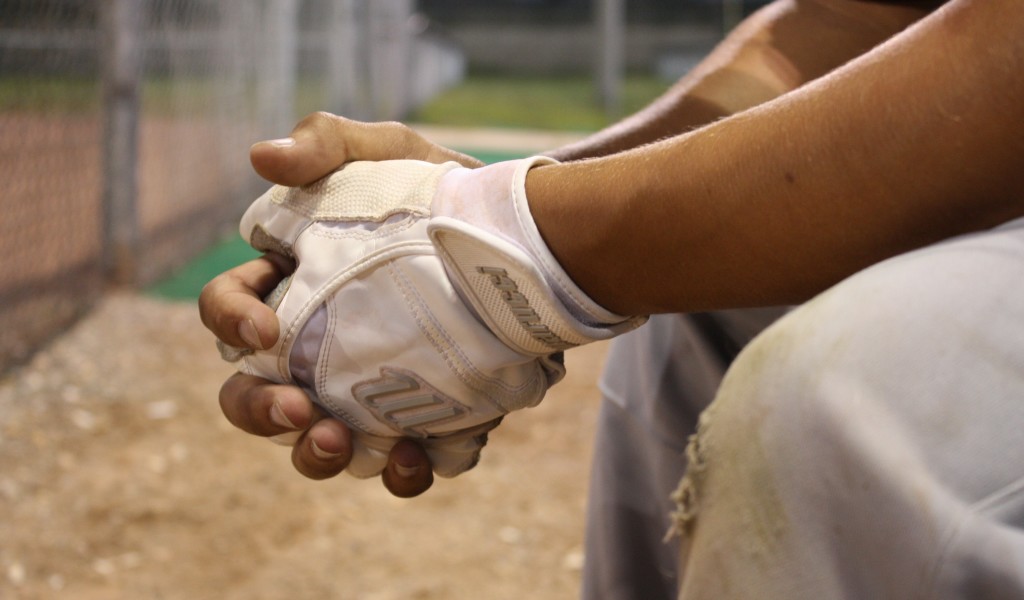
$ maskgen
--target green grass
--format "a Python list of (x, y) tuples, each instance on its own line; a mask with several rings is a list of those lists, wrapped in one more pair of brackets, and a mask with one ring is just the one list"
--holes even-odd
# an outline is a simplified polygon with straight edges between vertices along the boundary
[(0, 110), (12, 110), (46, 112), (60, 111), (65, 112), (95, 112), (99, 108), (100, 88), (98, 80), (86, 78), (70, 78), (14, 76), (0, 78)]
[[(35, 77), (18, 76), (0, 78), (0, 110), (13, 110), (35, 112), (93, 113), (101, 109), (102, 86), (98, 79), (67, 77)], [(140, 101), (144, 110), (153, 114), (170, 115), (210, 113), (223, 99), (219, 81), (201, 78), (163, 78), (153, 77), (140, 82)], [(255, 93), (249, 93), (246, 97), (253, 98)]]
[[(457, 86), (445, 92), (412, 114), (407, 120), (437, 125), (511, 127), (585, 132), (598, 130), (625, 114), (635, 112), (666, 89), (668, 84), (651, 76), (630, 76), (625, 80), (620, 115), (607, 115), (597, 101), (594, 84), (590, 76), (538, 77), (487, 75), (473, 75)], [(44, 112), (94, 112), (100, 108), (100, 82), (89, 78), (16, 76), (0, 78), (0, 110), (22, 110)], [(223, 100), (218, 81), (199, 77), (173, 79), (153, 77), (145, 80), (141, 87), (141, 101), (145, 110), (158, 114), (186, 114), (206, 112)], [(301, 78), (296, 95), (297, 118), (322, 108), (323, 96), (322, 82), (312, 78)], [(254, 100), (255, 90), (250, 89), (245, 96)], [(254, 107), (240, 107), (234, 110), (250, 110)]]
[(544, 129), (588, 132), (603, 128), (621, 116), (634, 112), (648, 103), (667, 89), (668, 84), (651, 76), (629, 76), (624, 84), (621, 115), (607, 115), (597, 101), (596, 91), (592, 79), (587, 76), (545, 77), (482, 76), (470, 76), (461, 84), (445, 92), (412, 114), (409, 120), (422, 123), (458, 126), (483, 126)]

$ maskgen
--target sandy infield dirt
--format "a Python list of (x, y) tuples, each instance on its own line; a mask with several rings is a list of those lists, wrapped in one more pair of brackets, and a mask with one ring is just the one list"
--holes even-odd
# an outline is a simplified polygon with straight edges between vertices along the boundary
[(211, 334), (201, 327), (194, 304), (168, 302), (122, 292), (108, 296), (93, 312), (24, 366), (0, 379), (0, 599), (66, 598), (79, 600), (156, 599), (161, 600), (322, 598), (368, 600), (415, 599), (565, 599), (578, 595), (585, 496), (598, 396), (595, 384), (607, 348), (602, 343), (568, 352), (568, 376), (538, 408), (511, 415), (493, 435), (478, 468), (454, 480), (438, 480), (427, 494), (412, 500), (394, 499), (374, 480), (361, 482), (345, 475), (325, 482), (308, 481), (292, 470), (287, 450), (233, 429), (220, 414), (216, 392), (232, 368), (218, 359)]

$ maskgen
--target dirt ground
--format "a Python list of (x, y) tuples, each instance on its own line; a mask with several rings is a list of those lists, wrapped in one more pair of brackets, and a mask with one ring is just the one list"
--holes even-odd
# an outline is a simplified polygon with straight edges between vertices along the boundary
[(494, 434), (478, 468), (454, 480), (438, 480), (426, 495), (408, 501), (391, 498), (377, 481), (358, 481), (345, 475), (322, 483), (306, 480), (291, 469), (287, 450), (233, 429), (220, 415), (216, 392), (232, 367), (221, 362), (191, 303), (172, 303), (126, 293), (110, 295), (86, 318), (22, 368), (0, 380), (0, 598), (100, 600), (133, 599), (437, 599), (574, 598), (579, 586), (583, 516), (592, 435), (597, 409), (596, 379), (606, 349), (600, 344), (569, 352), (567, 380), (555, 388), (540, 407), (512, 415)]

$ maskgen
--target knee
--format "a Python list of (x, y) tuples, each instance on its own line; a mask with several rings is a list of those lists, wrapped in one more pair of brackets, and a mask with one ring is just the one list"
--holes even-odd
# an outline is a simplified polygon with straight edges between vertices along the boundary
[(769, 509), (779, 504), (780, 498), (814, 492), (815, 483), (829, 478), (844, 463), (851, 447), (860, 447), (881, 419), (884, 408), (876, 391), (878, 368), (886, 364), (877, 341), (892, 329), (892, 323), (878, 315), (898, 307), (886, 301), (876, 302), (866, 311), (865, 290), (845, 289), (825, 294), (785, 316), (752, 341), (732, 364), (712, 404), (701, 415), (699, 426), (688, 447), (688, 472), (677, 492), (677, 526), (682, 529), (711, 503), (718, 509), (759, 507), (753, 521), (767, 520), (766, 528), (777, 515)]
[(713, 419), (716, 429), (729, 429), (729, 440), (757, 439), (761, 445), (772, 445), (775, 428), (783, 426), (788, 434), (802, 437), (819, 429), (845, 411), (850, 395), (860, 388), (868, 374), (864, 369), (866, 358), (881, 351), (875, 342), (885, 331), (879, 321), (852, 306), (847, 299), (822, 297), (794, 311), (773, 325), (752, 341), (737, 358), (727, 373), (706, 418), (709, 426)]
[(810, 431), (789, 431), (809, 434), (832, 421), (851, 417), (851, 406), (863, 411), (865, 402), (878, 402), (911, 391), (914, 379), (928, 376), (934, 368), (926, 346), (931, 339), (938, 346), (936, 323), (948, 323), (956, 316), (945, 301), (948, 296), (934, 287), (907, 283), (905, 269), (888, 265), (850, 278), (788, 314), (755, 338), (742, 352), (726, 374), (715, 401), (719, 421), (739, 420), (744, 426), (764, 428), (777, 421)]

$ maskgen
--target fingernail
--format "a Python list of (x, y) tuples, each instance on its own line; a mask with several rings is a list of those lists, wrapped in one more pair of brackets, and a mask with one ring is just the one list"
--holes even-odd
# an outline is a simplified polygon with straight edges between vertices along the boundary
[(294, 138), (289, 137), (271, 140), (267, 142), (276, 147), (284, 148), (294, 146), (296, 142)]
[(397, 475), (403, 478), (410, 478), (417, 474), (420, 468), (419, 466), (406, 466), (396, 463), (395, 462), (394, 469)]
[(313, 453), (318, 459), (323, 460), (328, 460), (336, 458), (341, 455), (339, 453), (331, 453), (324, 450), (319, 447), (315, 441), (316, 440), (311, 440), (311, 446)]
[(238, 330), (239, 335), (252, 349), (262, 350), (264, 348), (254, 324), (251, 319), (247, 319), (239, 323)]
[(271, 406), (269, 414), (271, 422), (278, 426), (292, 430), (298, 429), (287, 417), (277, 403), (275, 403)]
[(273, 442), (273, 443), (281, 446), (292, 447), (296, 444), (304, 432), (297, 430), (295, 431), (291, 431), (266, 438)]

